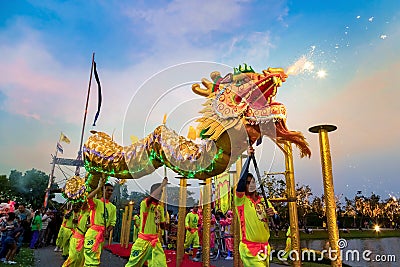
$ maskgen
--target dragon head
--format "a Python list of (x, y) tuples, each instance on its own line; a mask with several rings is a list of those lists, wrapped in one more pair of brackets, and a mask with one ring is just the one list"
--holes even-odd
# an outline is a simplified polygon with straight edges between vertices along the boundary
[[(212, 72), (210, 76), (213, 82), (203, 78), (202, 83), (206, 89), (202, 89), (199, 84), (193, 84), (192, 89), (195, 93), (207, 97), (206, 107), (201, 112), (204, 116), (198, 120), (200, 122), (198, 129), (201, 134), (211, 139), (216, 140), (223, 131), (235, 126), (237, 123), (242, 122), (250, 132), (256, 132), (260, 123), (286, 119), (286, 109), (282, 104), (273, 102), (277, 93), (277, 89), (286, 80), (287, 76), (281, 68), (269, 68), (261, 73), (256, 73), (250, 66), (246, 65), (234, 69), (234, 73), (230, 73), (223, 77), (217, 72)], [(254, 136), (253, 133), (250, 137)]]
[[(201, 88), (199, 84), (193, 84), (192, 89), (196, 94), (207, 97), (207, 101), (203, 105), (206, 107), (200, 112), (203, 116), (197, 120), (199, 122), (198, 131), (202, 138), (208, 138), (216, 141), (227, 130), (240, 124), (244, 125), (251, 144), (266, 134), (277, 141), (288, 140), (294, 143), (300, 147), (302, 156), (310, 154), (307, 144), (300, 132), (296, 132), (288, 131), (286, 127), (286, 109), (284, 105), (275, 101), (277, 90), (288, 77), (282, 68), (269, 68), (261, 73), (257, 73), (249, 66), (245, 64), (234, 69), (234, 72), (226, 75), (223, 78), (220, 73), (216, 71), (210, 74), (212, 81), (204, 78), (200, 81), (205, 88)], [(271, 121), (274, 125), (274, 131), (266, 130), (266, 125), (270, 125)]]

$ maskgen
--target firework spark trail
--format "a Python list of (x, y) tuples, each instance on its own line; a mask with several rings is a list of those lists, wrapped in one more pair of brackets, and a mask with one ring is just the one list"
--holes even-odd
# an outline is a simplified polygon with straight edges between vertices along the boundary
[(308, 72), (312, 72), (314, 68), (314, 63), (308, 59), (305, 55), (303, 55), (294, 63), (289, 67), (288, 68), (286, 72), (289, 75), (297, 75), (301, 73)]
[[(305, 55), (303, 55), (290, 66), (287, 69), (286, 73), (293, 76), (301, 74), (310, 74), (314, 76), (314, 78), (322, 79), (326, 77), (328, 75), (327, 74), (326, 70), (322, 69), (317, 69), (317, 68), (313, 59), (313, 58), (318, 56), (319, 55), (315, 55), (316, 51), (316, 46), (312, 45), (310, 51)], [(321, 51), (321, 55), (325, 54)], [(320, 64), (322, 63), (321, 61)]]

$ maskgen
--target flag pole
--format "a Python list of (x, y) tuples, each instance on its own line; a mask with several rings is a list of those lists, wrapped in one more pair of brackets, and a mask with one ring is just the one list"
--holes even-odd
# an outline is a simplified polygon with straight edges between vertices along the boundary
[(48, 200), (50, 193), (50, 189), (54, 179), (54, 173), (56, 161), (58, 153), (58, 143), (62, 142), (61, 141), (61, 132), (60, 135), (58, 142), (56, 144), (55, 154), (53, 157), (51, 172), (49, 176), (48, 186), (47, 187), (43, 205), (46, 209), (47, 208)]
[[(85, 108), (84, 112), (84, 116), (82, 128), (81, 136), (77, 160), (81, 160), (82, 158), (82, 150), (83, 140), (85, 128), (86, 121), (88, 110), (89, 99), (91, 86), (93, 73), (94, 63), (94, 58), (95, 54), (93, 51), (92, 57), (91, 68), (89, 81), (87, 95)], [(76, 168), (75, 175), (78, 176), (79, 176), (80, 170), (80, 166), (77, 166)]]

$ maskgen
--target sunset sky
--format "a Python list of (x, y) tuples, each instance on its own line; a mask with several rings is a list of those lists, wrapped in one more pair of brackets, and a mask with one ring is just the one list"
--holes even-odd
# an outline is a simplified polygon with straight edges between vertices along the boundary
[[(400, 197), (399, 129), (400, 105), (396, 104), (400, 98), (400, 2), (395, 0), (357, 1), (158, 1), (44, 1), (3, 1), (0, 10), (0, 174), (8, 175), (14, 169), (24, 172), (33, 168), (49, 173), (51, 159), (61, 132), (71, 138), (71, 144), (62, 143), (64, 150), (62, 157), (76, 158), (78, 152), (92, 56), (94, 51), (103, 90), (103, 103), (97, 126), (91, 126), (97, 107), (97, 88), (93, 82), (84, 140), (92, 129), (113, 134), (118, 143), (126, 145), (131, 134), (142, 138), (162, 122), (163, 114), (168, 113), (167, 125), (186, 136), (186, 129), (196, 115), (203, 100), (192, 93), (189, 85), (171, 95), (172, 101), (159, 105), (155, 101), (173, 87), (181, 83), (196, 82), (216, 69), (224, 74), (245, 62), (258, 72), (269, 67), (281, 67), (285, 69), (302, 60), (308, 61), (310, 67), (288, 77), (278, 92), (276, 100), (286, 105), (288, 114), (287, 124), (290, 129), (302, 131), (309, 142), (313, 153), (311, 159), (300, 159), (295, 148), (295, 182), (310, 185), (316, 195), (323, 193), (318, 136), (307, 131), (309, 127), (319, 124), (334, 124), (339, 128), (329, 135), (332, 155), (335, 194), (352, 197), (359, 190), (366, 196), (376, 192), (384, 199), (392, 195)], [(263, 171), (284, 171), (283, 155), (265, 140), (255, 151)], [(147, 189), (151, 183), (162, 179), (156, 174), (128, 183), (130, 190)], [(62, 186), (68, 176), (73, 175), (73, 167), (56, 168), (56, 181)], [(179, 70), (182, 65), (199, 66), (199, 70)], [(175, 70), (179, 72), (169, 80), (161, 77)], [(176, 184), (173, 172), (168, 172), (172, 183)]]

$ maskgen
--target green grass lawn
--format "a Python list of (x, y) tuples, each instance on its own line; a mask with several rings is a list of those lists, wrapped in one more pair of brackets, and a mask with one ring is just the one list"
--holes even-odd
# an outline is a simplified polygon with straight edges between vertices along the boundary
[(0, 261), (0, 267), (10, 266), (23, 267), (33, 267), (34, 265), (34, 251), (28, 247), (22, 247), (19, 253), (15, 256), (15, 261), (18, 263), (13, 265), (2, 263)]

